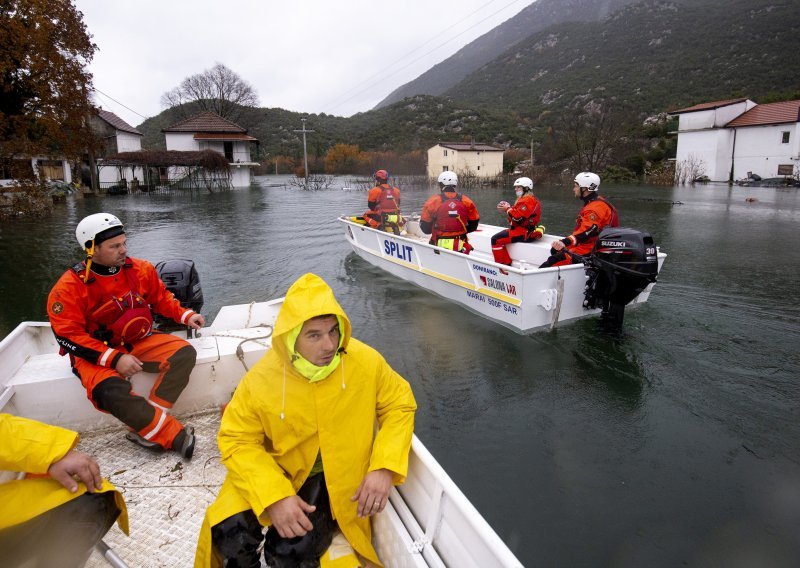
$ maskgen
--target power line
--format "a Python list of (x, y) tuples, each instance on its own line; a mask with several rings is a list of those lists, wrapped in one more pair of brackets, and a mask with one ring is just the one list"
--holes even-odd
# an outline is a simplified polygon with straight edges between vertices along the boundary
[[(398, 63), (434, 40), (443, 33), (457, 26), (473, 15), (487, 6), (494, 3), (497, 0), (491, 0), (475, 10), (468, 15), (425, 42), (413, 50), (387, 66), (382, 70), (364, 80), (345, 92), (345, 94), (350, 92), (381, 75), (388, 72), (390, 67)], [(395, 73), (408, 67), (440, 48), (453, 41), (460, 36), (481, 24), (487, 19), (496, 15), (521, 0), (514, 0), (488, 16), (481, 21), (476, 23), (442, 43), (434, 47), (420, 56), (414, 59), (402, 67), (391, 71)], [(330, 107), (330, 110), (335, 110), (358, 95), (353, 95)]]
[(124, 108), (145, 119), (151, 118), (144, 115), (134, 110), (122, 103), (118, 101), (109, 95), (101, 91), (95, 87), (92, 87), (92, 90), (106, 97)]

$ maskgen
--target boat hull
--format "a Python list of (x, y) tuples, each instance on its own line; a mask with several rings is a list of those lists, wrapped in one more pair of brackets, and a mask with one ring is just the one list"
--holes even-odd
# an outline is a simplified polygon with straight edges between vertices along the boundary
[[(514, 243), (507, 248), (515, 262), (510, 267), (494, 262), (491, 252), (491, 236), (503, 228), (483, 224), (469, 237), (474, 249), (468, 256), (428, 244), (427, 237), (420, 232), (418, 222), (408, 221), (404, 234), (396, 235), (370, 228), (347, 217), (341, 217), (337, 220), (344, 226), (345, 236), (356, 254), (371, 264), (494, 321), (521, 333), (551, 328), (560, 323), (599, 314), (600, 310), (583, 308), (586, 272), (582, 264), (542, 269), (537, 268), (549, 255), (550, 242), (561, 237), (549, 235), (535, 243)], [(628, 306), (635, 306), (646, 302), (653, 287), (651, 283)], [(658, 257), (659, 271), (667, 254), (659, 252)]]

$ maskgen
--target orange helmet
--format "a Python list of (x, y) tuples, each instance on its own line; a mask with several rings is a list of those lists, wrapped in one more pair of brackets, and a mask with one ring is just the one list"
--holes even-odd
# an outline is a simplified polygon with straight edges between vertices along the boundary
[(387, 181), (388, 179), (388, 172), (382, 169), (375, 172), (374, 177), (376, 180), (380, 180)]

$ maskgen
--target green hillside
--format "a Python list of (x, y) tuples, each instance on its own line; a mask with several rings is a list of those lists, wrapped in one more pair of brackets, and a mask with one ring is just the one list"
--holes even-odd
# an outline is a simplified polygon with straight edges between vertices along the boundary
[(778, 94), (792, 95), (800, 90), (800, 3), (795, 0), (727, 0), (714, 2), (644, 2), (624, 8), (601, 23), (573, 23), (557, 25), (529, 37), (445, 93), (468, 104), (515, 111), (526, 117), (534, 119), (561, 114), (565, 108), (584, 106), (590, 101), (610, 101), (615, 107), (644, 116), (701, 102), (747, 95), (758, 102)]

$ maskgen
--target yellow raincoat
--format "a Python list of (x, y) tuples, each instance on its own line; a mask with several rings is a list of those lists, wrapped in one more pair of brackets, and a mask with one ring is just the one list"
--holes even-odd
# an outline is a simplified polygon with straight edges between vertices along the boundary
[[(306, 480), (319, 451), (321, 453), (332, 512), (347, 540), (360, 555), (380, 567), (380, 562), (372, 545), (370, 519), (357, 517), (357, 502), (350, 501), (367, 472), (383, 468), (393, 471), (394, 484), (403, 484), (407, 471), (416, 404), (408, 383), (394, 371), (376, 350), (351, 337), (350, 323), (328, 285), (316, 275), (306, 274), (290, 287), (276, 322), (271, 349), (242, 379), (224, 413), (218, 437), (221, 459), (228, 472), (217, 499), (208, 509), (199, 538), (195, 568), (221, 567), (221, 561), (212, 550), (210, 527), (239, 512), (252, 509), (265, 527), (270, 523), (266, 507), (286, 497), (294, 495)], [(312, 383), (297, 372), (291, 364), (284, 335), (311, 318), (328, 314), (337, 315), (343, 324), (341, 362), (325, 379)]]
[[(46, 474), (52, 464), (62, 458), (77, 444), (79, 437), (76, 432), (8, 414), (0, 414), (0, 470), (20, 472), (31, 474)], [(0, 530), (23, 523), (86, 493), (86, 486), (79, 482), (77, 491), (72, 493), (51, 477), (37, 477), (0, 483)], [(122, 530), (128, 535), (128, 522), (127, 511), (123, 498), (105, 478), (101, 492), (114, 491), (116, 504), (121, 512), (117, 522)]]

